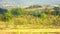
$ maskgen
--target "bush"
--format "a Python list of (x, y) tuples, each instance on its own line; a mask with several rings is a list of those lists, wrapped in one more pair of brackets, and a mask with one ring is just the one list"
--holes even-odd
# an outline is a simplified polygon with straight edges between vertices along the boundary
[(59, 15), (60, 11), (60, 8), (59, 7), (55, 7), (53, 8), (55, 12), (54, 11), (55, 15)]
[(12, 16), (10, 12), (7, 12), (7, 14), (6, 12), (2, 18), (3, 21), (8, 21), (12, 19)]
[(11, 9), (11, 14), (14, 16), (16, 16), (20, 15), (20, 12), (18, 8), (13, 8), (15, 9)]
[(14, 16), (26, 15), (29, 13), (23, 9), (19, 8), (13, 8), (15, 9), (11, 9), (11, 14)]
[(38, 11), (35, 11), (31, 14), (36, 17), (40, 17), (41, 15), (42, 14)]
[(41, 16), (40, 17), (44, 19), (45, 18), (47, 18), (47, 15), (45, 13), (41, 13)]
[(4, 9), (0, 8), (0, 14), (5, 15), (3, 14), (7, 12), (7, 9)]

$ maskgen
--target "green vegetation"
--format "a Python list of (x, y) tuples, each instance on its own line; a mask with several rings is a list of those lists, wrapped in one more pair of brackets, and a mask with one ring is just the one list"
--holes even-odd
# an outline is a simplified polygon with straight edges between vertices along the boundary
[(33, 5), (27, 8), (38, 8), (43, 6), (37, 5)]
[[(21, 27), (25, 27), (29, 28), (27, 27), (34, 28), (59, 28), (60, 26), (60, 8), (59, 7), (55, 7), (52, 9), (47, 9), (49, 8), (41, 9), (44, 11), (37, 11), (39, 10), (31, 11), (27, 11), (26, 9), (18, 8), (12, 8), (11, 10), (5, 9), (1, 9), (0, 7), (0, 20), (1, 22), (0, 23), (4, 22), (3, 25), (4, 23), (5, 27), (10, 28), (11, 25), (11, 28), (16, 28), (23, 26)], [(33, 10), (35, 6), (36, 7), (35, 5), (33, 8)], [(38, 7), (40, 7), (39, 5)], [(12, 26), (13, 26), (14, 27), (12, 27)]]

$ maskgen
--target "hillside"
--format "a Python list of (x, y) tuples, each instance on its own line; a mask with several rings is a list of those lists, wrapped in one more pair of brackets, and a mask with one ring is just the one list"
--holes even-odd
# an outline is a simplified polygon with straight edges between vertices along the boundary
[[(29, 8), (32, 6), (26, 8), (13, 8), (13, 6), (10, 10), (6, 9), (0, 8), (0, 29), (7, 29), (5, 28), (12, 29), (22, 29), (20, 28), (27, 29), (43, 29), (54, 28), (52, 29), (57, 28), (57, 29), (60, 28), (60, 6), (35, 6), (37, 5), (33, 6), (31, 7), (33, 8)], [(4, 25), (1, 25), (2, 24)]]

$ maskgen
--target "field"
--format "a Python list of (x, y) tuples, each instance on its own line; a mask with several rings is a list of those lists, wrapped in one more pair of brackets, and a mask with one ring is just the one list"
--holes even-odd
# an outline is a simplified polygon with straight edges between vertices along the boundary
[[(60, 34), (60, 29), (10, 29), (12, 30), (8, 29), (6, 30), (0, 30), (0, 34)], [(53, 30), (53, 31), (52, 32), (52, 30)]]
[(11, 29), (16, 29), (18, 32), (18, 28), (20, 30), (21, 29), (25, 30), (26, 29), (60, 29), (60, 6), (56, 7), (57, 6), (45, 6), (47, 7), (39, 6), (29, 6), (31, 7), (23, 8), (14, 8), (6, 9), (0, 8), (0, 30), (7, 30), (11, 31), (9, 30), (15, 31)]

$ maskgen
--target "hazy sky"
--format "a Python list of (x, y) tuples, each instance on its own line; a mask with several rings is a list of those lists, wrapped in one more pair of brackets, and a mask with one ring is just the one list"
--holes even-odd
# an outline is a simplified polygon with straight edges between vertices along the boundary
[(39, 5), (46, 5), (44, 4), (49, 5), (56, 5), (60, 4), (60, 0), (0, 0), (0, 5), (7, 5), (7, 6), (11, 5), (18, 6), (16, 5), (23, 6), (34, 5), (38, 4)]

